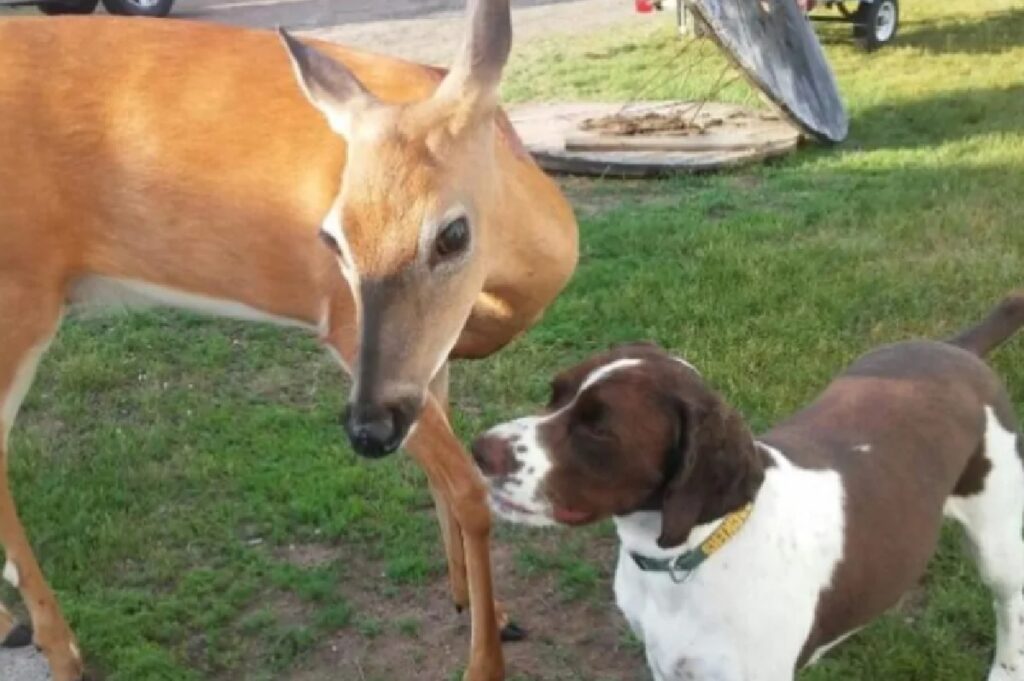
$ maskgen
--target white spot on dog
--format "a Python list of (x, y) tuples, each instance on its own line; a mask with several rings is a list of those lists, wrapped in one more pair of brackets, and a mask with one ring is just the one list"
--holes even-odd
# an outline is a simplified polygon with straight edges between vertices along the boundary
[(872, 445), (868, 443), (863, 443), (853, 447), (852, 451), (860, 453), (867, 453), (872, 451)]
[(535, 526), (548, 526), (553, 524), (550, 505), (539, 492), (540, 483), (547, 471), (552, 467), (546, 452), (537, 440), (537, 427), (542, 419), (535, 417), (529, 417), (503, 424), (489, 431), (488, 435), (506, 440), (518, 438), (515, 457), (517, 468), (516, 472), (496, 480), (488, 480), (491, 487), (491, 505), (496, 514), (510, 521)]
[(973, 548), (972, 552), (983, 580), (993, 592), (996, 612), (996, 653), (987, 681), (1020, 681), (1024, 676), (1009, 669), (1024, 670), (1024, 655), (1019, 642), (1024, 639), (1024, 595), (1024, 552), (1021, 547), (1022, 521), (1024, 514), (1024, 475), (1017, 446), (1018, 433), (1002, 425), (994, 409), (986, 404), (983, 452), (991, 465), (982, 491), (966, 496), (950, 496), (943, 511), (963, 526)]
[(812, 666), (817, 664), (823, 656), (836, 647), (842, 644), (848, 639), (860, 631), (861, 626), (851, 631), (845, 633), (841, 635), (834, 640), (821, 646), (815, 650), (806, 666)]
[(7, 560), (5, 563), (3, 571), (3, 577), (13, 588), (18, 588), (20, 583), (20, 576), (17, 567), (13, 561)]
[[(619, 359), (592, 371), (581, 384), (579, 389), (572, 402), (557, 413), (559, 413), (570, 407), (579, 397), (583, 392), (616, 371), (640, 365), (643, 360), (635, 359)], [(553, 418), (553, 415), (547, 418)]]
[[(621, 543), (614, 583), (615, 599), (625, 617), (640, 634), (651, 669), (672, 671), (665, 681), (683, 681), (691, 671), (694, 679), (794, 680), (794, 665), (812, 626), (820, 593), (831, 584), (836, 566), (842, 562), (846, 537), (843, 480), (836, 471), (807, 469), (797, 466), (779, 450), (760, 444), (774, 465), (766, 469), (764, 482), (757, 495), (752, 513), (742, 530), (680, 584), (664, 573), (641, 571), (630, 554), (673, 559), (704, 541), (720, 524), (720, 520), (695, 527), (684, 544), (664, 549), (657, 543), (662, 531), (662, 513), (645, 511), (613, 518)], [(771, 637), (765, 637), (765, 621), (772, 621)], [(686, 673), (677, 674), (682, 662)]]
[(672, 359), (681, 364), (695, 373), (699, 376), (701, 375), (700, 371), (692, 364), (686, 360), (677, 356)]

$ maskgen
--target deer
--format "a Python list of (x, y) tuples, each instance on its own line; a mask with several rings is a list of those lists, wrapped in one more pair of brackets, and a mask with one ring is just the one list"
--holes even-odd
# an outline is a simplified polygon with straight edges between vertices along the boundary
[(563, 193), (526, 152), (500, 105), (499, 84), (512, 45), (509, 0), (467, 0), (467, 29), (450, 70), (446, 70), (290, 34), (173, 20), (156, 22), (111, 17), (13, 18), (0, 20), (0, 538), (5, 560), (2, 576), (19, 591), (31, 624), (21, 623), (0, 605), (0, 639), (7, 645), (36, 643), (57, 681), (82, 679), (83, 654), (43, 574), (20, 522), (6, 473), (10, 431), (41, 359), (67, 311), (79, 305), (164, 305), (220, 316), (297, 326), (315, 335), (353, 380), (342, 419), (348, 442), (362, 457), (380, 458), (403, 447), (425, 471), (441, 529), (453, 603), (470, 609), (471, 633), (465, 680), (488, 681), (505, 678), (500, 629), (507, 617), (494, 597), (490, 553), (491, 516), (483, 481), (449, 422), (448, 368), (451, 360), (487, 358), (535, 325), (572, 276), (578, 257), (577, 220)]

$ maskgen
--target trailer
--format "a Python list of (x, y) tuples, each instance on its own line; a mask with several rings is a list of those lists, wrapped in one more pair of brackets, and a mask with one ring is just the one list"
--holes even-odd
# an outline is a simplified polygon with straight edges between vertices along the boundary
[[(49, 15), (80, 14), (89, 14), (95, 11), (100, 4), (100, 0), (0, 0), (0, 7), (12, 7), (35, 6), (43, 13)], [(132, 16), (166, 17), (172, 9), (175, 0), (102, 0), (104, 9), (110, 14)]]
[(895, 38), (899, 25), (899, 0), (859, 0), (854, 10), (845, 3), (828, 0), (822, 4), (825, 9), (837, 11), (837, 15), (810, 14), (810, 10), (814, 8), (814, 0), (809, 0), (808, 15), (812, 21), (849, 23), (853, 25), (853, 34), (866, 50), (872, 51), (889, 43)]
[[(867, 51), (873, 51), (891, 42), (896, 36), (899, 26), (899, 0), (857, 0), (855, 9), (851, 9), (850, 4), (841, 0), (826, 0), (822, 3), (815, 0), (792, 0), (812, 22), (838, 22), (852, 24), (854, 37)], [(686, 0), (634, 0), (636, 12), (645, 13), (672, 8), (675, 12), (677, 25), (681, 33), (699, 36), (704, 35), (703, 28)], [(819, 6), (836, 14), (829, 15), (811, 12)], [(761, 0), (761, 4), (767, 6), (770, 0)]]

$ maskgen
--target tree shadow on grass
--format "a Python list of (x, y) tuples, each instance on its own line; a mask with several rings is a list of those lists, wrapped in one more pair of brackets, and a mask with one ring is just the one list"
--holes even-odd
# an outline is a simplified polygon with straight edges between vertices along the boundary
[(917, 148), (994, 133), (1018, 133), (1024, 130), (1024, 84), (1002, 88), (960, 89), (938, 93), (933, 96), (907, 101), (894, 101), (851, 112), (851, 134), (847, 144), (864, 149), (895, 148)]
[(919, 48), (928, 52), (941, 53), (991, 54), (1024, 45), (1024, 10), (1012, 9), (1004, 11), (992, 12), (965, 20), (916, 22), (904, 24), (897, 39), (899, 45)]
[[(1012, 9), (985, 13), (979, 16), (945, 18), (937, 20), (917, 21), (901, 18), (899, 32), (894, 40), (892, 49), (910, 47), (936, 54), (995, 54), (1024, 44), (1024, 10)], [(816, 33), (822, 45), (840, 45), (853, 43), (852, 24), (831, 22), (815, 24)], [(839, 16), (837, 12), (820, 11), (819, 16)]]

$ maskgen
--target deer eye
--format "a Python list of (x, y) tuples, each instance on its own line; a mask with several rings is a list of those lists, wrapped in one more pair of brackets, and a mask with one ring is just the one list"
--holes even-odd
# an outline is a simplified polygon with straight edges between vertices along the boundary
[(319, 235), (320, 240), (337, 256), (341, 256), (341, 251), (336, 239), (325, 230), (320, 230)]
[(466, 250), (470, 240), (470, 231), (468, 222), (465, 217), (459, 217), (446, 224), (439, 233), (435, 242), (435, 250), (438, 258), (450, 258)]

